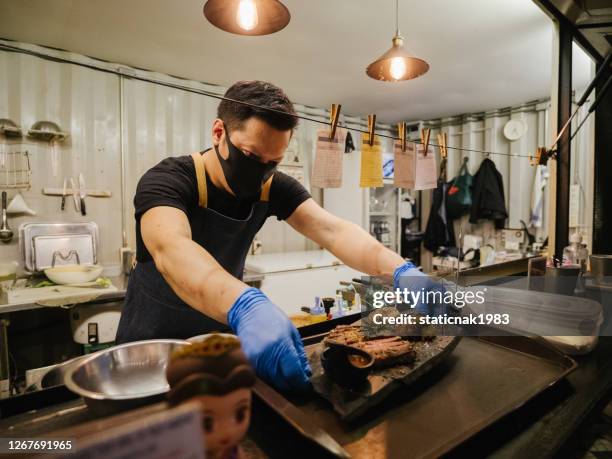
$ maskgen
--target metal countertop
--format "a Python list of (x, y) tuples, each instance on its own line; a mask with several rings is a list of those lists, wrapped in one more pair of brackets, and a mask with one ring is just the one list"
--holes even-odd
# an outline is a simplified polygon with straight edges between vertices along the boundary
[[(126, 293), (129, 276), (123, 275), (115, 277), (108, 277), (117, 290), (110, 292), (103, 292), (93, 300), (82, 304), (88, 304), (93, 305), (102, 303), (106, 303), (114, 301), (123, 301)], [(36, 309), (47, 307), (34, 303), (8, 304), (6, 294), (0, 295), (0, 314)], [(261, 274), (245, 271), (243, 278), (244, 283), (250, 283), (259, 282), (263, 280), (265, 276)]]

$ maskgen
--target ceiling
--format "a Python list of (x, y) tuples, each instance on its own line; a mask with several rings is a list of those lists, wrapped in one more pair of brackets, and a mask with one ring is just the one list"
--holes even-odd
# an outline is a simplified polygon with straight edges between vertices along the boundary
[[(553, 22), (530, 0), (400, 0), (400, 27), (407, 48), (412, 54), (429, 61), (431, 70), (419, 79), (398, 83), (384, 83), (367, 78), (365, 66), (390, 47), (394, 28), (395, 1), (388, 0), (284, 0), (292, 15), (291, 23), (283, 30), (270, 36), (250, 37), (231, 35), (213, 27), (202, 15), (203, 0), (0, 0), (0, 37), (59, 48), (114, 62), (226, 86), (239, 79), (261, 79), (270, 81), (284, 88), (294, 102), (324, 108), (333, 102), (342, 104), (344, 113), (355, 115), (375, 113), (382, 122), (424, 119), (499, 108), (550, 96)], [(580, 71), (574, 81), (586, 80), (588, 74)]]
[(551, 0), (550, 5), (567, 18), (571, 24), (575, 25), (579, 31), (594, 50), (602, 56), (606, 56), (612, 48), (612, 2), (609, 0)]

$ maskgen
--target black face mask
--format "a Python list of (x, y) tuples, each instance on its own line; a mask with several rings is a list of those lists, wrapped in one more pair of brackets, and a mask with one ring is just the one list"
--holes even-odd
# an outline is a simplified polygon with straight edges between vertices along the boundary
[(215, 151), (219, 160), (224, 174), (229, 186), (238, 198), (250, 197), (255, 195), (261, 191), (263, 183), (271, 177), (275, 170), (278, 163), (276, 162), (262, 163), (255, 159), (247, 155), (230, 141), (228, 132), (226, 128), (225, 133), (226, 142), (228, 146), (229, 154), (228, 158), (224, 159), (219, 153), (218, 146), (214, 146)]

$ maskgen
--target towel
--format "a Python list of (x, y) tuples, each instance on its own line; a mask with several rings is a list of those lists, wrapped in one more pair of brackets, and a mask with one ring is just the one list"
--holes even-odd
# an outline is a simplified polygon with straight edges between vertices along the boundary
[(543, 224), (543, 212), (545, 200), (545, 195), (544, 191), (548, 182), (549, 174), (547, 166), (543, 165), (538, 165), (536, 170), (532, 192), (530, 219), (529, 226), (536, 228), (541, 228)]

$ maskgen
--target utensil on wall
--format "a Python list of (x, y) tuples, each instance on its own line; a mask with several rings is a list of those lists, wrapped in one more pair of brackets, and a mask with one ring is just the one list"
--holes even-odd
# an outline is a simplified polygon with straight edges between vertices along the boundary
[(28, 137), (33, 138), (31, 139), (46, 141), (50, 142), (54, 141), (63, 141), (68, 137), (68, 133), (62, 132), (58, 124), (50, 121), (36, 121), (31, 127), (28, 131)]
[(7, 195), (6, 191), (2, 191), (2, 225), (0, 228), (0, 240), (4, 243), (8, 243), (12, 240), (13, 236), (13, 232), (8, 225), (7, 218)]
[(5, 168), (6, 166), (6, 147), (7, 149), (6, 143), (3, 137), (1, 138), (0, 139), (0, 168)]
[(7, 207), (7, 214), (25, 214), (35, 216), (36, 212), (29, 207), (26, 202), (22, 194), (18, 192), (13, 198), (10, 202)]
[(80, 201), (78, 195), (78, 191), (73, 178), (71, 176), (70, 180), (74, 205), (77, 212), (80, 212)]
[(61, 205), (61, 210), (64, 211), (65, 209), (65, 205), (67, 190), (67, 179), (68, 178), (64, 177), (62, 194)]
[(0, 136), (7, 138), (22, 138), (22, 131), (21, 127), (17, 125), (14, 121), (3, 117), (0, 121)]
[(5, 189), (29, 189), (31, 186), (31, 168), (29, 159), (29, 155), (27, 151), (9, 151), (5, 150), (4, 155), (4, 165), (0, 160), (0, 188)]
[[(94, 189), (85, 189), (85, 195), (89, 197), (104, 198), (112, 198), (112, 190)], [(44, 187), (42, 190), (42, 194), (46, 196), (56, 196), (61, 197), (63, 194), (63, 187)], [(66, 197), (68, 194), (72, 194), (72, 189), (67, 187), (66, 192)]]
[(36, 140), (47, 141), (49, 144), (51, 151), (51, 170), (53, 177), (57, 177), (58, 173), (59, 157), (59, 143), (65, 140), (68, 136), (68, 134), (62, 131), (59, 125), (55, 122), (42, 120), (44, 121), (36, 121), (28, 131), (28, 137)]
[(58, 145), (56, 141), (51, 139), (50, 143), (51, 151), (51, 167), (52, 175), (53, 177), (57, 177), (58, 173), (58, 166), (59, 160)]
[(80, 207), (81, 213), (84, 217), (86, 214), (86, 210), (85, 201), (86, 191), (84, 178), (82, 173), (80, 173), (79, 176), (79, 185), (80, 203)]

